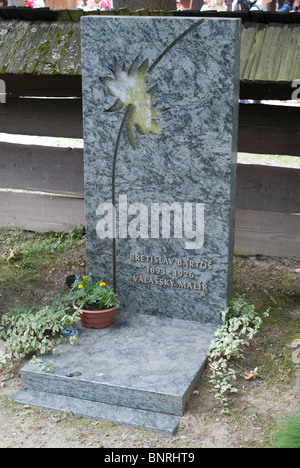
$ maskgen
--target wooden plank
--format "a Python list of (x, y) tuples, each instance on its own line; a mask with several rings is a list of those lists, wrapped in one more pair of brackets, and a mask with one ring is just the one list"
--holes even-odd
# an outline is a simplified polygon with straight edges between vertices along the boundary
[(240, 84), (240, 99), (269, 100), (287, 100), (291, 99), (291, 81), (285, 82), (275, 82), (271, 83), (267, 82), (241, 81)]
[(286, 213), (300, 213), (300, 169), (294, 169), (279, 167), (274, 167), (259, 165), (254, 165), (238, 164), (237, 169), (237, 184), (236, 207), (241, 209), (263, 211)]
[[(83, 152), (81, 148), (73, 149), (69, 148), (49, 147), (4, 143), (0, 143), (0, 188), (20, 189), (62, 194), (69, 194), (84, 197), (84, 179)], [(279, 212), (286, 213), (300, 212), (300, 169), (295, 169), (257, 165), (237, 164), (237, 187), (236, 204), (237, 208), (250, 210)]]
[[(59, 231), (68, 232), (74, 225), (85, 225), (84, 212), (84, 200), (80, 198), (65, 197), (23, 193), (0, 192), (0, 227), (17, 227), (38, 232)], [(237, 209), (236, 214), (235, 243), (235, 254), (259, 254), (272, 256), (300, 258), (300, 216), (280, 213), (272, 213)]]
[(1, 28), (7, 32), (0, 37), (0, 45), (1, 49), (0, 62), (0, 69), (2, 73), (11, 74), (34, 75), (74, 75), (81, 74), (80, 31), (80, 23), (71, 21), (70, 15), (67, 22), (55, 21), (41, 21), (37, 22), (27, 21), (20, 21), (16, 22), (8, 21), (4, 21)]
[[(29, 99), (7, 98), (7, 104), (0, 104), (0, 124), (1, 132), (8, 133), (31, 135), (78, 138), (82, 138), (83, 133), (82, 122), (82, 99)], [(300, 156), (300, 136), (298, 123), (300, 119), (300, 107), (275, 106), (256, 104), (240, 104), (238, 151), (261, 154), (278, 154)]]
[[(300, 76), (300, 59), (299, 55), (300, 37), (300, 32), (299, 25), (289, 24), (282, 24), (283, 15), (281, 12), (278, 17), (281, 22), (268, 24), (256, 23), (252, 23), (244, 24), (242, 33), (240, 77), (241, 85), (241, 91), (240, 95), (242, 99), (291, 99), (291, 83)], [(271, 14), (263, 12), (265, 18)], [(290, 18), (289, 12), (286, 17)]]
[(288, 257), (293, 257), (300, 258), (300, 215), (295, 215), (283, 213), (277, 213), (236, 209), (235, 245), (234, 250), (236, 254), (249, 254), (253, 255), (260, 254), (269, 256)]
[(72, 138), (82, 138), (83, 133), (82, 126), (82, 99), (31, 99), (11, 98), (7, 97), (6, 104), (0, 104), (0, 126), (1, 132), (6, 133), (43, 136), (48, 136)]
[(82, 78), (79, 74), (74, 76), (68, 75), (27, 75), (25, 80), (24, 76), (19, 74), (1, 74), (1, 79), (6, 83), (6, 91), (9, 97), (29, 96), (56, 97), (82, 97)]
[[(124, 8), (128, 8), (130, 12), (147, 9), (148, 10), (155, 10), (172, 11), (176, 10), (176, 0), (113, 0), (113, 6), (116, 10)], [(190, 5), (190, 0), (184, 0), (186, 4)]]
[[(289, 72), (290, 79), (292, 77), (295, 79), (299, 78), (300, 74), (300, 60), (299, 55), (300, 41), (299, 26), (293, 25), (284, 26), (287, 30), (286, 35), (278, 38), (277, 44), (274, 44), (274, 48), (282, 50), (282, 59), (278, 62), (277, 69), (277, 77), (276, 81), (286, 81)], [(290, 74), (293, 70), (294, 75)]]
[(256, 33), (256, 27), (255, 23), (248, 23), (242, 28), (241, 35), (241, 47), (240, 70), (240, 77), (246, 79), (248, 76), (246, 72), (248, 68), (249, 64), (247, 58), (249, 58), (253, 45), (255, 41)]
[(75, 0), (46, 0), (45, 3), (46, 7), (48, 7), (52, 10), (58, 10), (63, 9), (65, 8), (70, 10), (74, 9), (75, 10), (77, 6), (76, 7), (77, 1)]
[(84, 200), (80, 198), (65, 197), (26, 193), (0, 192), (0, 227), (17, 227), (38, 232), (58, 231), (67, 232), (73, 227), (77, 225), (84, 225), (85, 221), (84, 216)]
[(279, 106), (256, 104), (241, 104), (239, 111), (239, 131), (238, 152), (244, 152), (262, 154), (272, 154), (283, 155), (300, 156), (300, 134), (299, 130), (300, 112), (300, 107)]
[[(285, 56), (289, 56), (291, 47), (289, 43), (286, 47), (282, 47), (283, 41), (288, 42), (290, 32), (290, 28), (279, 24), (275, 24), (268, 28), (266, 33), (262, 50), (255, 77), (255, 81), (263, 81), (274, 82), (278, 81), (278, 69)], [(291, 75), (287, 75), (285, 68), (285, 73), (281, 81), (286, 81)], [(292, 68), (288, 68), (289, 73)]]
[[(264, 25), (256, 25), (254, 41), (252, 38), (250, 39), (253, 40), (251, 49), (249, 50), (249, 54), (246, 61), (246, 67), (243, 67), (244, 73), (242, 77), (243, 80), (249, 80), (251, 81), (256, 79), (256, 74), (260, 58), (263, 50), (264, 40), (268, 29), (267, 25), (263, 24)], [(247, 34), (251, 33), (251, 36), (253, 31), (247, 28)], [(245, 56), (242, 56), (242, 60), (245, 60)], [(245, 41), (245, 34), (243, 39)]]
[(0, 188), (20, 189), (40, 191), (54, 193), (78, 195), (83, 197), (84, 187), (83, 150), (79, 148), (76, 149), (66, 148), (0, 143)]
[[(7, 98), (7, 104), (0, 104), (0, 127), (2, 132), (19, 134), (45, 136), (77, 138), (82, 138), (83, 133), (82, 124), (82, 99), (27, 99)], [(261, 154), (276, 154), (300, 156), (300, 136), (298, 123), (300, 119), (300, 107), (275, 106), (256, 104), (240, 104), (238, 151)]]

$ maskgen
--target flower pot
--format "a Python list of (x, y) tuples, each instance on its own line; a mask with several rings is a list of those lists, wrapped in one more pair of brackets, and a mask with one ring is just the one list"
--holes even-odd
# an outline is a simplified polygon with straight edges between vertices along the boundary
[(103, 310), (87, 310), (78, 308), (74, 300), (73, 307), (76, 309), (80, 309), (81, 313), (80, 317), (82, 326), (86, 328), (91, 328), (100, 329), (109, 327), (113, 323), (115, 315), (117, 311), (117, 307), (112, 308)]

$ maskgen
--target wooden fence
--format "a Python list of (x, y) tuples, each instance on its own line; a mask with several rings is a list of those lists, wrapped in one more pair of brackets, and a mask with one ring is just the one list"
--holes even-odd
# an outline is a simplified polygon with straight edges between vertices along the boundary
[[(83, 150), (22, 144), (0, 143), (0, 226), (14, 226), (37, 231), (68, 231), (73, 226), (85, 223), (84, 210)], [(237, 170), (237, 182), (235, 248), (235, 253), (256, 254), (300, 258), (300, 170), (256, 165), (239, 164)], [(11, 92), (5, 105), (0, 103), (0, 128), (2, 133), (59, 137), (82, 138), (82, 104), (80, 92), (80, 77), (75, 77), (72, 83), (67, 76), (64, 82), (56, 87), (43, 83), (26, 90), (27, 96), (48, 96), (48, 99), (24, 98), (24, 86), (22, 93), (17, 91), (17, 87)], [(239, 136), (239, 151), (243, 152), (267, 154), (284, 154), (300, 156), (299, 132), (300, 108), (254, 104), (240, 104)], [(55, 94), (60, 99), (54, 99)]]

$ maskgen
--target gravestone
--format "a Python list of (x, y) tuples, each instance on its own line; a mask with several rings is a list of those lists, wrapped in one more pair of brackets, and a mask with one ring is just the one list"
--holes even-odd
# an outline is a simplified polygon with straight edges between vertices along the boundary
[(186, 18), (85, 17), (82, 22), (83, 78), (87, 247), (87, 269), (96, 277), (114, 286), (123, 308), (131, 312), (203, 322), (219, 322), (219, 312), (226, 307), (231, 293), (233, 254), (235, 180), (237, 136), (239, 47), (239, 20)]
[(15, 401), (118, 423), (172, 434), (176, 430), (188, 399), (200, 378), (214, 333), (220, 322), (219, 312), (226, 307), (231, 293), (233, 252), (235, 177), (237, 134), (240, 20), (222, 19), (87, 16), (82, 19), (82, 53), (86, 220), (87, 242), (87, 269), (94, 277), (113, 285), (122, 304), (111, 328), (97, 330), (80, 328), (76, 345), (62, 344), (57, 352), (43, 357), (44, 364), (54, 370), (48, 375), (34, 363), (28, 363), (21, 371), (23, 389), (12, 397)]

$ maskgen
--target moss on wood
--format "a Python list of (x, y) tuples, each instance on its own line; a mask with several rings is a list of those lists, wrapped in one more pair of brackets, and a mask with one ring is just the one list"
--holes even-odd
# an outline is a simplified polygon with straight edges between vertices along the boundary
[[(4, 74), (81, 75), (80, 21), (80, 17), (86, 13), (81, 10), (73, 12), (64, 10), (59, 13), (61, 21), (48, 22), (44, 21), (0, 21), (0, 74)], [(291, 82), (300, 77), (300, 23), (291, 24), (275, 23), (268, 24), (262, 23), (247, 23), (243, 24), (240, 76), (242, 82)], [(142, 10), (131, 13), (125, 8), (114, 13), (120, 15), (130, 15), (146, 16), (151, 14), (146, 10)], [(168, 16), (173, 12), (158, 12), (151, 12), (154, 14)], [(71, 17), (76, 20), (72, 22)]]

